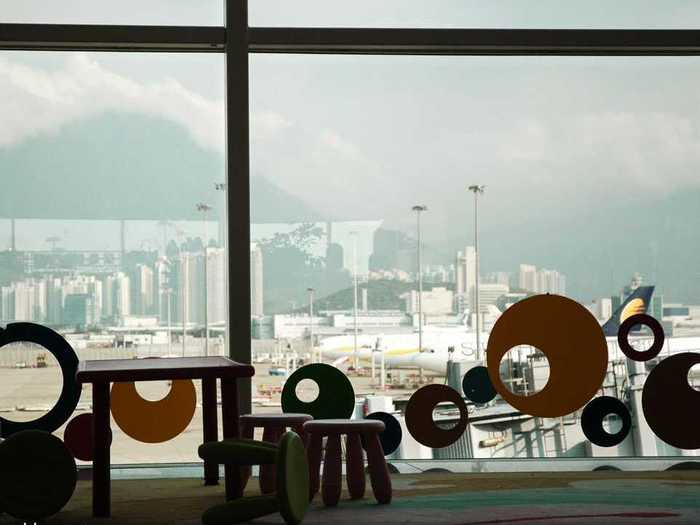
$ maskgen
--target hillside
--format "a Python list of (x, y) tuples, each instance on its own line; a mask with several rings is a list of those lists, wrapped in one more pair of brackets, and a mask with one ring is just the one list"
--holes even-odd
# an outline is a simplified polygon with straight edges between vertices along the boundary
[[(0, 148), (0, 177), (3, 187), (0, 197), (0, 216), (21, 218), (84, 219), (198, 219), (195, 202), (212, 202), (221, 197), (215, 193), (215, 184), (225, 180), (225, 161), (221, 154), (201, 148), (191, 138), (186, 130), (168, 121), (135, 114), (108, 114), (66, 126), (58, 133), (38, 136), (13, 147)], [(251, 179), (252, 222), (281, 222), (317, 219), (318, 215), (300, 199), (276, 186), (262, 175)], [(213, 213), (223, 212), (221, 205)]]

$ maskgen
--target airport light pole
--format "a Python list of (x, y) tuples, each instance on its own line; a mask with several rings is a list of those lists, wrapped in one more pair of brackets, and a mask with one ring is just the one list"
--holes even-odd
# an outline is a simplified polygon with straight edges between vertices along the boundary
[[(306, 289), (309, 293), (309, 327), (310, 349), (310, 356), (313, 361), (314, 350), (314, 346), (313, 321), (313, 312), (314, 288), (310, 287)], [(319, 362), (323, 362), (321, 357), (319, 354)]]
[(418, 241), (417, 252), (418, 278), (418, 308), (419, 320), (418, 327), (419, 341), (418, 348), (419, 352), (423, 352), (423, 321), (422, 298), (423, 291), (422, 268), (422, 243), (421, 220), (421, 213), (427, 211), (427, 206), (423, 205), (416, 205), (411, 209), (416, 213), (417, 225), (417, 243)]
[(467, 190), (473, 192), (474, 196), (474, 234), (475, 256), (475, 302), (476, 324), (476, 337), (477, 359), (482, 359), (482, 355), (480, 337), (481, 333), (480, 312), (479, 279), (479, 258), (478, 235), (478, 196), (483, 194), (485, 190), (485, 185), (470, 185)]
[(205, 235), (203, 246), (204, 250), (204, 318), (205, 340), (204, 355), (208, 356), (209, 339), (208, 322), (208, 219), (208, 214), (212, 209), (212, 207), (204, 203), (199, 203), (195, 206), (197, 210), (203, 213), (203, 216)]
[(353, 365), (356, 372), (359, 366), (358, 345), (358, 303), (357, 299), (358, 291), (357, 260), (357, 231), (349, 232), (353, 238), (353, 299), (354, 297), (353, 306), (354, 328), (354, 363)]

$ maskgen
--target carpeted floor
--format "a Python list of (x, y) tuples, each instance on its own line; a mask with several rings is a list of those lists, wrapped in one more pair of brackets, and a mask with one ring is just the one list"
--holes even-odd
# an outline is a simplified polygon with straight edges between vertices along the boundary
[[(338, 508), (324, 508), (318, 496), (304, 523), (311, 524), (358, 525), (383, 524), (477, 525), (502, 524), (553, 525), (557, 524), (700, 525), (700, 472), (696, 471), (654, 473), (604, 472), (581, 473), (451, 474), (393, 475), (394, 501), (388, 506), (377, 505), (372, 498), (370, 488), (364, 500), (348, 501), (346, 493)], [(208, 507), (223, 501), (223, 487), (204, 487), (198, 479), (160, 479), (156, 480), (117, 480), (112, 483), (112, 519), (91, 519), (91, 486), (89, 482), (80, 482), (72, 501), (60, 514), (48, 520), (46, 525), (89, 524), (159, 525), (163, 524), (192, 525), (200, 523), (200, 515)], [(258, 525), (283, 523), (279, 516), (275, 515), (255, 520)], [(0, 525), (18, 523), (7, 516), (0, 516)], [(257, 484), (252, 480), (246, 493), (257, 494)]]

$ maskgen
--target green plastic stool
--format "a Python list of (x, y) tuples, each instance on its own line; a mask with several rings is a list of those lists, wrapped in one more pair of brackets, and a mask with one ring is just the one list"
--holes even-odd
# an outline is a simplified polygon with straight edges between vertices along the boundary
[(287, 524), (296, 525), (301, 523), (309, 505), (309, 472), (303, 440), (295, 433), (290, 431), (284, 434), (278, 445), (246, 439), (235, 439), (206, 443), (199, 447), (199, 456), (203, 459), (214, 463), (244, 466), (276, 464), (277, 492), (269, 495), (241, 498), (208, 509), (202, 516), (202, 524), (207, 525), (227, 525), (244, 522), (279, 511)]

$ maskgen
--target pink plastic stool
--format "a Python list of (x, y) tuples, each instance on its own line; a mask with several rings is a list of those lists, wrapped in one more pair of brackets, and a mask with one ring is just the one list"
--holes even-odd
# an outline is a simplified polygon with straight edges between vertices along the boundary
[(386, 504), (391, 503), (392, 487), (388, 469), (378, 434), (385, 429), (384, 423), (377, 420), (316, 420), (303, 424), (308, 437), (307, 452), (309, 461), (310, 479), (310, 499), (319, 491), (319, 472), (322, 454), (323, 437), (327, 436), (323, 471), (322, 498), (325, 506), (336, 506), (340, 498), (342, 481), (341, 435), (346, 434), (346, 481), (352, 499), (363, 498), (365, 491), (364, 457), (362, 443), (362, 437), (366, 446), (369, 474), (374, 495), (379, 503)]
[[(277, 444), (288, 427), (297, 433), (306, 444), (305, 434), (303, 427), (304, 423), (314, 420), (312, 416), (305, 414), (289, 414), (248, 414), (240, 417), (242, 438), (253, 439), (255, 428), (263, 428), (263, 441)], [(261, 492), (266, 495), (276, 491), (276, 465), (261, 465), (259, 481)], [(246, 468), (243, 474), (243, 488), (247, 484), (250, 474), (250, 468)]]

